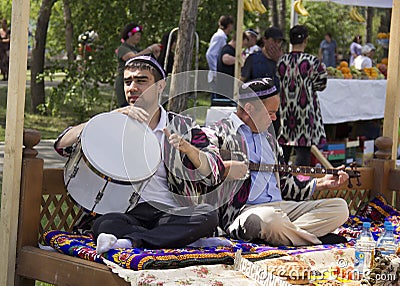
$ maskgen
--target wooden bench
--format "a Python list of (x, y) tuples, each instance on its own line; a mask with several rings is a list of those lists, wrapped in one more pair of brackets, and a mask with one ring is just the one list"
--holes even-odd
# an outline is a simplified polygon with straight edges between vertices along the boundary
[(24, 135), (24, 146), (22, 168), (19, 224), (18, 231), (16, 273), (16, 285), (27, 286), (33, 286), (37, 280), (57, 285), (108, 285), (131, 285), (111, 272), (107, 266), (97, 263), (55, 252), (39, 249), (38, 244), (40, 235), (48, 230), (55, 229), (70, 231), (82, 212), (70, 199), (65, 191), (63, 176), (63, 169), (43, 169), (44, 164), (43, 159), (36, 158), (37, 151), (32, 148), (39, 143), (40, 133), (28, 130)]
[[(37, 152), (34, 148), (40, 141), (40, 133), (28, 129), (24, 133), (24, 146), (22, 168), (20, 206), (17, 248), (16, 273), (16, 285), (33, 286), (37, 280), (57, 285), (105, 285), (109, 286), (118, 285), (130, 285), (110, 271), (107, 266), (97, 263), (55, 252), (39, 249), (38, 244), (41, 233), (53, 229), (71, 231), (74, 224), (79, 217), (81, 210), (69, 199), (64, 185), (62, 169), (44, 169), (43, 159), (36, 158)], [(377, 181), (376, 174), (376, 169), (388, 164), (388, 160), (383, 159), (373, 168), (360, 168), (361, 176), (361, 185), (357, 186), (353, 181), (354, 188), (350, 189), (345, 187), (339, 190), (316, 192), (313, 198), (342, 197), (349, 203), (350, 212), (354, 214), (358, 207), (365, 202), (378, 191), (373, 183)], [(399, 170), (390, 169), (386, 172), (390, 174), (384, 180), (387, 186), (393, 190), (400, 190), (399, 179), (400, 175)]]

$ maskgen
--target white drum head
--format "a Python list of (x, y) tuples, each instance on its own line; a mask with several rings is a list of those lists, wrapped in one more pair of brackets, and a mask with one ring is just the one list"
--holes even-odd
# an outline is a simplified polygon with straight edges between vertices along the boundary
[(116, 112), (111, 113), (103, 113), (96, 116), (89, 120), (82, 132), (81, 139), (82, 150), (89, 163), (100, 173), (112, 179), (125, 182), (139, 182), (147, 179), (155, 173), (161, 160), (161, 152), (159, 143), (155, 135), (149, 127), (123, 114)]

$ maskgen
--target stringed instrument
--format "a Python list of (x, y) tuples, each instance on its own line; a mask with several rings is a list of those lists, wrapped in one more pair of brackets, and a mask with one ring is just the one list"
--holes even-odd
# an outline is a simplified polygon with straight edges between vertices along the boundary
[(348, 188), (354, 187), (350, 179), (356, 178), (357, 182), (357, 187), (361, 185), (360, 178), (360, 173), (357, 169), (356, 163), (350, 163), (350, 169), (339, 169), (318, 167), (306, 166), (283, 165), (277, 164), (271, 164), (255, 163), (248, 160), (247, 156), (243, 152), (237, 151), (231, 151), (220, 149), (220, 154), (224, 160), (237, 160), (246, 162), (248, 165), (249, 171), (270, 172), (279, 172), (295, 174), (299, 174), (311, 176), (316, 177), (322, 177), (328, 174), (334, 175), (338, 175), (339, 171), (345, 171), (349, 176)]
[(328, 174), (334, 175), (338, 175), (340, 171), (346, 172), (349, 176), (349, 183), (348, 185), (350, 189), (353, 186), (351, 182), (352, 177), (357, 179), (357, 185), (360, 186), (361, 184), (359, 180), (361, 172), (357, 171), (356, 164), (350, 164), (350, 169), (335, 169), (318, 167), (306, 166), (281, 165), (277, 164), (262, 164), (251, 162), (249, 162), (248, 165), (250, 171), (273, 172), (280, 172), (306, 175), (316, 177), (322, 177)]

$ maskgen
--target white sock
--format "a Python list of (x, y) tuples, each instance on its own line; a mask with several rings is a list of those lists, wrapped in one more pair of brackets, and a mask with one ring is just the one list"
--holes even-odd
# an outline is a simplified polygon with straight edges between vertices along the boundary
[(132, 244), (131, 240), (127, 239), (118, 239), (117, 241), (112, 248), (114, 249), (119, 248), (132, 248)]
[(114, 235), (105, 233), (101, 233), (98, 237), (97, 239), (97, 243), (96, 252), (100, 254), (101, 254), (110, 250), (110, 249), (123, 248), (131, 248), (132, 244), (130, 240), (128, 239), (117, 239)]
[(100, 233), (100, 234), (97, 239), (97, 243), (96, 252), (100, 254), (106, 252), (111, 249), (116, 242), (117, 242), (117, 238), (114, 235), (105, 233)]

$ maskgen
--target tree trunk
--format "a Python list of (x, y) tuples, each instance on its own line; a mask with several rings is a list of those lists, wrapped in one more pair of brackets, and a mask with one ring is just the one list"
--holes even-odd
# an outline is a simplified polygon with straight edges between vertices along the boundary
[(35, 35), (35, 44), (32, 50), (31, 77), (31, 100), (33, 112), (38, 112), (38, 105), (45, 103), (45, 91), (44, 78), (40, 75), (42, 75), (44, 71), (45, 55), (45, 50), (48, 26), (52, 7), (57, 0), (43, 0), (41, 6), (37, 23)]
[[(385, 11), (383, 15), (381, 15), (380, 22), (380, 26), (378, 32), (382, 32), (386, 33), (390, 31), (391, 15), (392, 9), (385, 9)], [(388, 48), (384, 48), (383, 51), (383, 57), (388, 57)]]
[(69, 0), (63, 0), (64, 18), (65, 25), (66, 29), (65, 31), (66, 41), (66, 49), (68, 61), (71, 62), (75, 59), (73, 43), (73, 29), (71, 13), (71, 9), (69, 4)]
[(367, 8), (366, 29), (366, 43), (368, 43), (372, 42), (373, 23), (374, 9), (373, 7), (369, 7)]
[(286, 1), (282, 1), (281, 4), (280, 17), (279, 26), (285, 36), (286, 33), (286, 15), (287, 5)]
[(193, 48), (195, 36), (199, 0), (184, 0), (182, 4), (182, 8), (179, 26), (177, 42), (173, 68), (171, 82), (171, 86), (169, 96), (169, 100), (168, 109), (175, 112), (179, 113), (187, 108), (187, 93), (181, 93), (188, 90), (189, 77), (183, 77), (185, 80), (178, 80), (175, 74), (188, 71), (190, 70), (192, 61)]
[(272, 25), (275, 27), (279, 27), (279, 19), (278, 6), (278, 2), (277, 0), (273, 0), (271, 1), (272, 7), (271, 6), (272, 20)]

